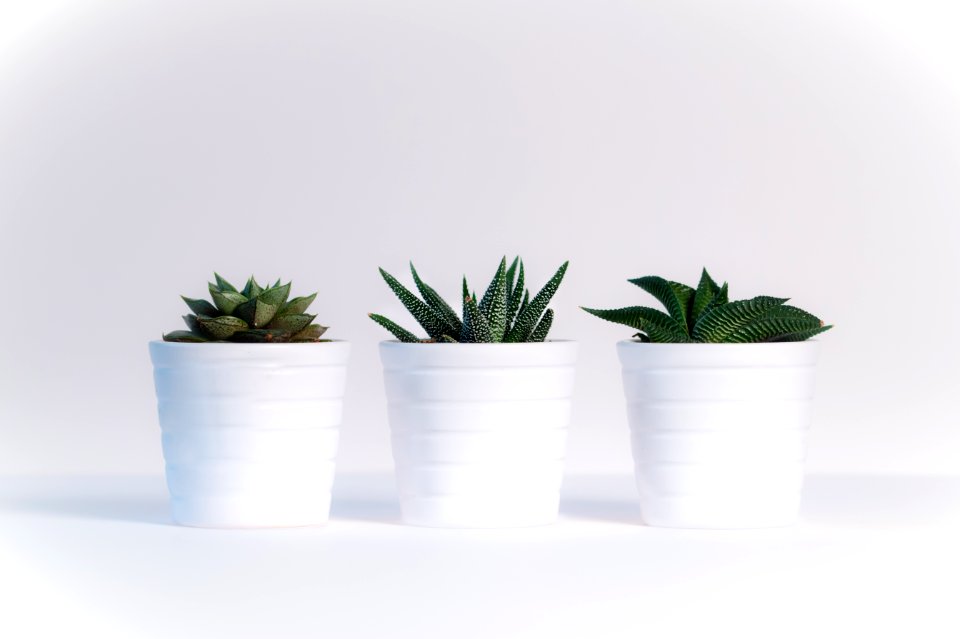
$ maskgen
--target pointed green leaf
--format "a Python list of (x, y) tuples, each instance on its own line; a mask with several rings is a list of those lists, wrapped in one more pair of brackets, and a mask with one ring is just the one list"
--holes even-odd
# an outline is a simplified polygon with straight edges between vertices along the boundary
[(529, 342), (541, 342), (545, 341), (553, 322), (554, 316), (554, 311), (548, 308), (544, 315), (531, 335)]
[(759, 296), (751, 299), (737, 301), (715, 307), (705, 313), (696, 323), (692, 335), (696, 341), (713, 343), (724, 342), (740, 329), (755, 320), (766, 314), (770, 309), (780, 306), (786, 302), (788, 298), (776, 298), (765, 296)]
[(202, 328), (198, 320), (198, 316), (190, 314), (190, 315), (181, 316), (190, 331), (197, 334), (202, 334)]
[(690, 312), (688, 316), (688, 328), (692, 333), (693, 327), (716, 295), (720, 292), (720, 288), (710, 276), (706, 269), (703, 268), (700, 280), (693, 299)]
[(653, 296), (664, 305), (670, 316), (674, 318), (678, 324), (684, 327), (684, 331), (688, 331), (688, 306), (694, 294), (694, 289), (681, 283), (673, 282), (657, 276), (646, 276), (628, 280), (630, 282), (638, 286)]
[(232, 292), (237, 293), (238, 291), (235, 287), (217, 273), (215, 272), (215, 277), (217, 284), (217, 288), (222, 292)]
[(529, 298), (529, 293), (525, 288), (525, 276), (523, 262), (518, 259), (519, 263), (517, 271), (517, 278), (515, 283), (510, 290), (506, 316), (506, 328), (505, 335), (510, 332), (521, 308)]
[(177, 330), (163, 335), (163, 340), (170, 342), (195, 342), (197, 343), (210, 341), (205, 337), (187, 330)]
[(516, 256), (506, 271), (507, 289), (508, 297), (512, 295), (514, 288), (514, 283), (516, 278), (516, 274), (519, 263), (519, 256)]
[(625, 325), (639, 330), (646, 334), (650, 341), (661, 343), (678, 343), (691, 341), (684, 327), (680, 326), (674, 318), (656, 309), (638, 306), (613, 309), (596, 309), (581, 307), (584, 311), (608, 321)]
[(477, 303), (475, 297), (465, 297), (464, 306), (464, 319), (460, 342), (488, 343), (492, 341), (492, 336), (490, 326), (488, 320), (480, 311)]
[(445, 324), (448, 333), (459, 334), (462, 327), (462, 322), (455, 312), (443, 298), (430, 286), (423, 282), (411, 261), (410, 264), (410, 269), (416, 285), (423, 299), (442, 319)]
[(264, 303), (278, 308), (282, 307), (287, 300), (290, 292), (291, 284), (289, 281), (287, 284), (280, 286), (275, 286), (261, 292), (258, 298)]
[(212, 317), (220, 314), (220, 311), (212, 304), (208, 301), (203, 299), (194, 299), (183, 296), (181, 297), (193, 312), (198, 315), (204, 315)]
[(535, 328), (537, 322), (555, 293), (561, 282), (569, 264), (567, 260), (557, 271), (537, 294), (518, 314), (517, 319), (504, 341), (509, 342), (522, 342), (527, 341)]
[(248, 280), (241, 293), (248, 298), (252, 298), (258, 296), (263, 290), (256, 281), (252, 275)]
[(209, 291), (216, 306), (224, 315), (230, 315), (238, 305), (247, 301), (247, 298), (238, 292), (225, 291), (221, 291), (212, 284), (210, 284)]
[(269, 324), (267, 328), (276, 329), (280, 329), (288, 332), (294, 334), (299, 332), (306, 328), (318, 316), (307, 314), (291, 314), (274, 318)]
[(314, 293), (308, 296), (297, 297), (290, 300), (278, 311), (278, 315), (297, 314), (304, 313), (313, 302), (318, 294)]
[(501, 342), (505, 333), (507, 310), (506, 260), (504, 256), (501, 261), (494, 277), (487, 289), (478, 307), (481, 313), (487, 318), (490, 327), (492, 342)]
[(291, 336), (289, 332), (277, 329), (267, 329), (261, 328), (259, 329), (253, 329), (242, 331), (238, 331), (229, 337), (229, 341), (248, 343), (259, 343), (288, 342)]
[(773, 342), (785, 342), (804, 341), (816, 335), (833, 328), (833, 325), (826, 325), (792, 333), (787, 333), (767, 340)]
[(232, 314), (246, 322), (252, 328), (264, 328), (271, 322), (277, 311), (277, 306), (263, 302), (263, 296), (251, 299), (237, 306), (234, 310)]
[(311, 324), (293, 335), (290, 340), (292, 342), (314, 342), (319, 340), (321, 336), (325, 333), (328, 327), (316, 324)]
[(403, 328), (391, 320), (381, 315), (372, 313), (368, 315), (371, 319), (385, 328), (397, 338), (401, 342), (406, 342), (413, 343), (422, 341), (417, 336)]
[(459, 343), (458, 340), (457, 340), (450, 336), (445, 334), (440, 337), (437, 341), (443, 343)]
[(426, 304), (418, 298), (391, 275), (381, 268), (380, 273), (389, 286), (407, 309), (432, 339), (436, 339), (445, 332), (445, 323), (442, 317)]
[(199, 322), (205, 335), (216, 340), (224, 340), (230, 337), (239, 331), (243, 331), (247, 329), (247, 323), (239, 318), (228, 315), (224, 315), (216, 318), (209, 318), (197, 317)]

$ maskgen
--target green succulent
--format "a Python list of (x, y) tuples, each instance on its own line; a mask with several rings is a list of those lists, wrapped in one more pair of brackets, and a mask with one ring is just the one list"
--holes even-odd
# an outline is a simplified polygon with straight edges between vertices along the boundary
[(739, 301), (729, 301), (727, 282), (720, 287), (704, 268), (697, 288), (655, 276), (648, 276), (627, 280), (653, 295), (666, 308), (667, 313), (652, 308), (637, 306), (605, 310), (580, 307), (585, 311), (605, 320), (625, 325), (641, 331), (634, 336), (645, 342), (672, 343), (742, 343), (803, 341), (833, 327), (804, 310), (785, 304), (789, 299), (761, 296)]
[(317, 342), (328, 327), (312, 323), (317, 316), (305, 312), (317, 294), (289, 299), (291, 283), (281, 285), (279, 279), (273, 286), (261, 287), (251, 275), (243, 290), (239, 290), (215, 272), (215, 283), (209, 283), (208, 287), (212, 302), (181, 296), (193, 313), (182, 316), (189, 330), (178, 330), (162, 335), (166, 342)]
[(386, 282), (429, 336), (423, 340), (382, 315), (370, 314), (370, 318), (385, 328), (401, 342), (492, 343), (529, 342), (541, 342), (545, 340), (553, 321), (554, 311), (546, 307), (562, 281), (569, 262), (564, 263), (532, 299), (526, 287), (523, 262), (517, 257), (508, 268), (504, 257), (484, 295), (479, 301), (475, 293), (471, 293), (465, 276), (462, 283), (462, 315), (458, 315), (433, 288), (423, 282), (412, 263), (410, 267), (413, 278), (421, 297), (417, 296), (381, 267), (380, 272)]

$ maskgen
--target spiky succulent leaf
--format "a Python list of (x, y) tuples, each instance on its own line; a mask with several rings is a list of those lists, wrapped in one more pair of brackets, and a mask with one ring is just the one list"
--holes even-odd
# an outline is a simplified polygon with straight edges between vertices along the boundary
[(251, 299), (237, 306), (231, 314), (243, 320), (252, 328), (264, 328), (270, 323), (278, 310), (277, 306), (263, 302), (263, 296)]
[(437, 341), (441, 343), (459, 343), (458, 340), (450, 336), (445, 334), (440, 337)]
[(422, 281), (411, 260), (410, 265), (410, 269), (416, 285), (423, 299), (442, 319), (446, 325), (447, 332), (458, 335), (462, 328), (462, 322), (456, 313), (442, 297), (431, 287)]
[(517, 269), (517, 278), (509, 293), (509, 297), (506, 318), (506, 335), (514, 324), (519, 311), (528, 299), (529, 294), (525, 288), (525, 275), (523, 262), (519, 260), (519, 265)]
[(516, 321), (503, 340), (507, 342), (520, 342), (527, 341), (535, 328), (538, 321), (561, 283), (569, 263), (567, 260), (557, 271), (537, 294), (518, 314)]
[(197, 317), (199, 322), (205, 335), (216, 340), (224, 340), (229, 338), (238, 332), (245, 332), (249, 325), (243, 319), (228, 315), (225, 315), (213, 318)]
[(225, 291), (224, 293), (212, 285), (210, 285), (210, 294), (216, 306), (223, 315), (230, 315), (237, 306), (247, 301), (247, 298), (237, 292)]
[(688, 317), (688, 328), (692, 332), (693, 327), (704, 311), (720, 290), (720, 286), (714, 281), (704, 267), (693, 299)]
[(314, 293), (308, 296), (296, 297), (288, 301), (282, 306), (278, 312), (278, 315), (301, 314), (305, 312), (308, 307), (312, 304), (318, 293)]
[(432, 308), (418, 298), (390, 274), (380, 267), (381, 275), (406, 308), (410, 312), (431, 338), (436, 339), (445, 333), (445, 323), (442, 317), (435, 312)]
[(664, 305), (670, 316), (674, 318), (679, 325), (683, 326), (685, 331), (687, 330), (689, 305), (695, 291), (690, 287), (680, 283), (669, 281), (659, 276), (647, 276), (628, 280), (628, 281), (638, 286), (653, 296)]
[(242, 291), (241, 291), (243, 295), (249, 298), (255, 297), (259, 295), (264, 289), (258, 284), (252, 275), (248, 280)]
[(325, 333), (328, 327), (316, 324), (311, 324), (290, 337), (290, 342), (314, 342), (319, 340), (321, 336)]
[(201, 324), (200, 324), (196, 315), (188, 314), (189, 315), (181, 316), (190, 331), (197, 334), (202, 334), (203, 330)]
[(507, 290), (506, 267), (506, 258), (504, 257), (501, 261), (496, 273), (485, 293), (479, 305), (479, 310), (487, 318), (490, 328), (492, 342), (499, 342), (503, 340), (506, 326), (507, 310)]
[(608, 321), (625, 325), (639, 330), (646, 334), (650, 340), (656, 342), (677, 343), (691, 341), (684, 328), (673, 317), (653, 308), (638, 306), (613, 309), (596, 309), (581, 307), (584, 311)]
[(386, 329), (396, 337), (399, 341), (412, 343), (421, 341), (417, 336), (403, 328), (391, 320), (381, 315), (372, 313), (368, 316), (374, 321)]
[(222, 292), (238, 292), (238, 290), (231, 284), (217, 273), (215, 272), (216, 287)]
[(289, 332), (277, 329), (271, 329), (259, 328), (239, 331), (230, 336), (229, 340), (234, 342), (253, 343), (286, 342), (290, 341), (291, 336)]
[(221, 313), (213, 304), (206, 300), (202, 299), (195, 299), (182, 296), (181, 297), (195, 315), (204, 315), (210, 317), (220, 315)]
[(169, 342), (209, 342), (208, 338), (200, 334), (184, 330), (177, 330), (163, 335), (163, 340)]
[(788, 333), (771, 338), (767, 341), (774, 342), (785, 342), (804, 341), (821, 333), (832, 328), (832, 325), (824, 325), (822, 326), (793, 333)]
[(801, 333), (822, 328), (822, 323), (803, 318), (789, 317), (764, 316), (749, 323), (727, 337), (725, 341), (736, 343), (748, 343), (770, 341), (786, 335)]
[(519, 256), (516, 256), (506, 271), (507, 291), (508, 297), (511, 296), (514, 289), (514, 283), (516, 278), (516, 274), (519, 263)]
[(289, 297), (291, 286), (289, 281), (287, 284), (280, 286), (274, 286), (262, 291), (258, 297), (264, 303), (278, 308), (282, 307)]
[(529, 341), (532, 342), (541, 342), (545, 341), (553, 322), (554, 316), (554, 311), (551, 309), (547, 309), (537, 326), (531, 335)]
[(306, 328), (316, 317), (316, 315), (304, 314), (291, 314), (274, 318), (267, 327), (271, 329), (279, 329), (294, 334), (298, 333)]
[(713, 343), (727, 341), (734, 333), (748, 324), (766, 314), (770, 309), (780, 306), (786, 302), (788, 298), (777, 298), (766, 296), (760, 296), (749, 299), (737, 301), (715, 307), (707, 312), (697, 321), (692, 335), (696, 341)]
[(492, 334), (490, 325), (485, 315), (481, 312), (474, 296), (466, 296), (464, 299), (464, 318), (462, 331), (460, 337), (460, 342), (484, 343), (488, 343), (492, 341)]

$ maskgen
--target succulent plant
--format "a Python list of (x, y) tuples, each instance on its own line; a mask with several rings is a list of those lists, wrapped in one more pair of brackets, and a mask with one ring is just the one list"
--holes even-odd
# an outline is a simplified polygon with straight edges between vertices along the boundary
[(316, 316), (305, 312), (317, 294), (289, 299), (291, 283), (281, 285), (280, 280), (271, 286), (261, 287), (251, 275), (243, 290), (239, 290), (215, 272), (215, 283), (209, 283), (208, 289), (213, 303), (203, 299), (182, 298), (193, 312), (182, 317), (190, 330), (178, 330), (162, 335), (166, 342), (317, 342), (328, 327), (312, 323)]
[(564, 263), (532, 299), (526, 287), (523, 262), (517, 256), (508, 268), (504, 257), (484, 295), (479, 301), (475, 293), (471, 293), (465, 276), (462, 283), (462, 313), (459, 317), (449, 304), (431, 287), (422, 281), (412, 262), (409, 267), (422, 300), (381, 267), (380, 272), (386, 282), (429, 336), (423, 340), (382, 315), (370, 313), (369, 317), (392, 333), (401, 342), (494, 343), (505, 342), (541, 342), (545, 340), (553, 321), (554, 311), (546, 307), (562, 281), (569, 262)]
[(655, 276), (648, 276), (628, 280), (652, 295), (667, 308), (667, 313), (652, 308), (637, 306), (605, 310), (580, 307), (585, 311), (603, 319), (628, 326), (641, 331), (634, 336), (645, 342), (684, 343), (735, 343), (803, 341), (833, 327), (804, 310), (785, 304), (789, 299), (761, 296), (739, 301), (729, 301), (727, 282), (719, 286), (704, 268), (697, 288)]

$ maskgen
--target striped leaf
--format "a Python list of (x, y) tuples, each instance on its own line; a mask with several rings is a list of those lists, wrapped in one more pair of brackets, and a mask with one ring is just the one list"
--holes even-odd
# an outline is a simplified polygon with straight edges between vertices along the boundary
[(367, 315), (374, 321), (386, 329), (400, 341), (410, 343), (422, 341), (417, 336), (403, 328), (391, 320), (381, 315), (372, 313)]
[(561, 283), (569, 263), (568, 261), (563, 263), (557, 271), (544, 286), (522, 310), (518, 312), (516, 321), (503, 340), (507, 342), (523, 342), (528, 341), (540, 318)]
[(699, 283), (695, 292), (688, 319), (688, 327), (691, 332), (696, 322), (701, 316), (707, 307), (720, 291), (720, 287), (711, 277), (705, 268), (703, 268)]
[(639, 306), (614, 309), (595, 309), (580, 307), (585, 311), (607, 321), (625, 325), (643, 332), (653, 342), (677, 343), (690, 341), (685, 329), (672, 317), (656, 309)]
[(437, 339), (446, 331), (444, 319), (425, 303), (418, 298), (391, 275), (381, 268), (379, 268), (381, 275), (403, 304), (432, 339)]
[(688, 332), (688, 313), (689, 305), (695, 292), (692, 288), (683, 284), (669, 281), (661, 277), (655, 276), (647, 276), (628, 280), (649, 293), (664, 305), (670, 315), (679, 325), (684, 327), (684, 332)]
[(776, 298), (765, 296), (759, 296), (752, 299), (737, 301), (715, 307), (704, 314), (697, 322), (694, 328), (692, 336), (696, 341), (713, 343), (724, 342), (740, 329), (763, 316), (772, 308), (780, 306), (786, 302), (788, 298)]

